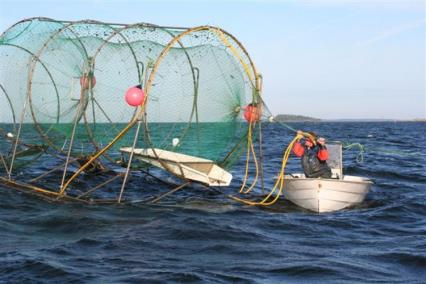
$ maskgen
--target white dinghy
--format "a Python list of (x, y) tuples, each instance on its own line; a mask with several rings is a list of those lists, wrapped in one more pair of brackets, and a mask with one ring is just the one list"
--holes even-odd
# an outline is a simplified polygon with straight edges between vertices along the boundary
[(332, 178), (306, 178), (304, 174), (295, 174), (285, 175), (283, 193), (286, 198), (295, 204), (306, 209), (317, 212), (328, 212), (340, 210), (363, 202), (373, 182), (370, 180), (362, 177), (343, 175), (342, 164), (342, 146), (339, 142), (335, 144), (328, 144), (329, 158), (327, 162), (331, 168), (333, 173)]
[[(195, 181), (211, 186), (229, 186), (232, 180), (232, 174), (223, 169), (210, 160), (202, 158), (155, 148), (144, 149), (142, 148), (135, 148), (133, 152), (136, 158), (142, 161), (170, 172), (175, 175), (184, 179)], [(125, 147), (120, 149), (121, 152), (129, 154), (132, 152), (132, 147)]]

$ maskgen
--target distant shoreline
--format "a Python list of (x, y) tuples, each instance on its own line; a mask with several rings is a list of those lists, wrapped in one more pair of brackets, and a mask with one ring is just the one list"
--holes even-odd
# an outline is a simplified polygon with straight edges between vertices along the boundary
[(276, 121), (283, 122), (426, 122), (426, 118), (406, 119), (323, 119), (300, 115), (284, 114), (280, 114), (274, 117), (275, 122)]
[(321, 120), (321, 122), (368, 122), (375, 123), (373, 122), (391, 123), (410, 122), (421, 122), (425, 123), (426, 121), (426, 120), (400, 120), (382, 119), (336, 119), (338, 120), (330, 119), (323, 119), (325, 120)]

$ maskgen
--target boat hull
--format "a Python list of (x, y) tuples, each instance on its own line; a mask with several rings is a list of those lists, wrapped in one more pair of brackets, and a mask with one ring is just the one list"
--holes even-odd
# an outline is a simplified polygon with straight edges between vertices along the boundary
[(325, 212), (330, 212), (339, 210), (361, 203), (365, 198), (370, 189), (372, 182), (369, 180), (361, 177), (351, 176), (345, 176), (341, 179), (306, 178), (303, 174), (298, 174), (294, 175), (286, 175), (284, 185), (283, 191), (285, 198), (297, 205), (304, 208), (318, 213)]
[[(183, 179), (195, 181), (211, 186), (229, 186), (232, 180), (232, 174), (223, 169), (210, 160), (202, 158), (154, 148), (143, 149), (133, 148), (134, 157), (142, 161), (167, 171), (174, 175)], [(132, 151), (132, 147), (125, 147), (120, 149), (121, 152), (130, 154)]]

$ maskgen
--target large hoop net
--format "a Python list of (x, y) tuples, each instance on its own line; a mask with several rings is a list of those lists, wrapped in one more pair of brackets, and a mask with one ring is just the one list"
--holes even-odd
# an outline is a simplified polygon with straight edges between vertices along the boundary
[[(40, 193), (57, 197), (81, 200), (106, 199), (115, 199), (120, 191), (120, 199), (130, 171), (146, 170), (148, 164), (132, 161), (132, 157), (124, 157), (119, 148), (126, 147), (153, 149), (160, 149), (210, 160), (227, 170), (241, 153), (248, 134), (248, 124), (242, 117), (248, 103), (260, 104), (258, 74), (244, 47), (231, 35), (216, 27), (205, 26), (194, 28), (162, 27), (144, 23), (131, 25), (113, 24), (90, 21), (69, 22), (40, 18), (34, 18), (19, 22), (3, 33), (0, 38), (0, 135), (4, 138), (0, 144), (0, 172), (3, 182)], [(136, 108), (129, 106), (124, 99), (125, 92), (135, 85), (145, 90), (145, 102)], [(79, 176), (92, 172), (98, 173), (99, 187), (85, 188), (80, 185), (76, 186)], [(48, 179), (55, 179), (56, 188), (46, 188), (40, 185)], [(32, 162), (44, 156), (48, 156), (42, 167)], [(123, 186), (111, 186), (107, 181), (112, 180)], [(161, 158), (157, 156), (158, 163), (168, 170)]]

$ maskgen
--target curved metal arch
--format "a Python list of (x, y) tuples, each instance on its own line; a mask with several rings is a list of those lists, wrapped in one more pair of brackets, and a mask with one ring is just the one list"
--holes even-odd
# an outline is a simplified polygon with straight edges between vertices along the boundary
[[(139, 27), (148, 28), (160, 29), (168, 34), (173, 38), (174, 36), (167, 28), (158, 26), (150, 23), (141, 22), (139, 23), (127, 25), (125, 24), (119, 24), (123, 27), (119, 29), (112, 26), (116, 24), (111, 24), (99, 21), (93, 20), (85, 20), (84, 23), (88, 24), (101, 25), (109, 27), (113, 32), (112, 34), (105, 39), (101, 39), (104, 41), (98, 48), (93, 55), (91, 63), (92, 63), (90, 70), (94, 70), (94, 66), (96, 61), (96, 58), (101, 51), (104, 46), (113, 38), (118, 35), (124, 40), (127, 46), (130, 50), (135, 61), (139, 80), (142, 76), (143, 70), (141, 70), (139, 66), (139, 62), (135, 52), (131, 44), (126, 37), (122, 32), (131, 28), (135, 28)], [(86, 108), (83, 113), (83, 117), (85, 121), (86, 130), (92, 143), (95, 147), (95, 149), (99, 151), (99, 146), (97, 142), (94, 138), (91, 130), (88, 125), (86, 114)], [(185, 53), (188, 59), (193, 77), (194, 85), (194, 92), (196, 91), (195, 80), (195, 76), (192, 63), (189, 56), (185, 48)], [(107, 159), (114, 162), (108, 155), (104, 154)], [(90, 90), (92, 97), (94, 96), (92, 88)], [(184, 48), (183, 44), (179, 42), (182, 48)], [(78, 23), (76, 22), (69, 22), (72, 23)]]
[(242, 43), (234, 36), (230, 33), (218, 27), (214, 27), (210, 26), (210, 28), (214, 30), (219, 31), (230, 37), (238, 46), (242, 51), (249, 61), (250, 65), (252, 69), (254, 78), (251, 79), (255, 81), (254, 87), (255, 85), (256, 90), (260, 92), (261, 91), (260, 80), (260, 75), (257, 71), (257, 69), (255, 65), (248, 52)]
[[(95, 66), (96, 58), (104, 46), (108, 43), (110, 39), (118, 35), (125, 41), (127, 47), (129, 48), (134, 59), (138, 74), (138, 79), (141, 78), (141, 72), (137, 58), (136, 54), (129, 41), (119, 32), (127, 27), (126, 25), (121, 29), (117, 29), (108, 24), (98, 21), (91, 20), (89, 21), (86, 20), (85, 23), (88, 24), (102, 25), (111, 29), (112, 33), (106, 39), (102, 39), (103, 43), (97, 48), (95, 52), (91, 58), (90, 66), (89, 70), (94, 70)], [(99, 145), (94, 137), (93, 133), (88, 124), (88, 120), (86, 116), (86, 107), (83, 111), (82, 115), (85, 122), (85, 127), (91, 141), (97, 151), (101, 150), (100, 149)], [(116, 162), (106, 154), (103, 156), (112, 162)], [(94, 95), (93, 90), (94, 89), (90, 88), (90, 93), (93, 99)], [(93, 108), (93, 102), (92, 100), (92, 110)], [(86, 73), (82, 76), (87, 75)]]
[[(219, 32), (227, 35), (233, 39), (241, 49), (247, 58), (249, 58), (249, 61), (252, 68), (253, 76), (248, 72), (247, 68), (244, 68), (250, 81), (254, 79), (254, 85), (257, 93), (259, 90), (259, 76), (257, 73), (256, 68), (248, 53), (242, 44), (233, 36), (227, 32), (219, 28), (214, 27), (210, 26), (200, 26), (185, 31), (180, 34), (171, 41), (169, 43), (163, 50), (159, 57), (158, 57), (145, 87), (145, 93), (146, 95), (144, 103), (146, 104), (148, 96), (154, 80), (156, 74), (161, 63), (166, 56), (174, 45), (184, 37), (196, 32), (203, 31), (212, 31), (218, 35), (220, 40), (220, 35), (217, 34)], [(156, 152), (149, 133), (150, 133), (147, 121), (144, 122), (147, 141), (157, 159), (164, 168), (168, 169), (167, 163), (163, 163), (161, 159)], [(141, 116), (145, 114), (146, 105), (138, 110), (133, 119), (133, 122), (137, 121)], [(227, 48), (231, 48), (228, 43), (221, 40)], [(239, 57), (240, 64), (244, 64), (241, 57)], [(234, 56), (238, 56), (235, 53)]]
[[(39, 51), (37, 56), (41, 55), (43, 50), (51, 40), (53, 40), (57, 35), (61, 33), (65, 30), (68, 30), (75, 35), (75, 39), (79, 42), (81, 46), (84, 51), (84, 59), (88, 62), (90, 57), (85, 46), (79, 38), (79, 35), (74, 32), (70, 27), (80, 24), (87, 24), (102, 25), (110, 28), (113, 32), (113, 34), (116, 34), (116, 29), (110, 25), (100, 21), (91, 20), (73, 21), (67, 22), (66, 26), (63, 22), (54, 20), (47, 18), (34, 18), (52, 22), (56, 22), (62, 24), (64, 28), (58, 29), (55, 33), (51, 35), (44, 45)], [(99, 150), (99, 146), (94, 136), (92, 131), (88, 125), (88, 120), (86, 114), (87, 105), (80, 111), (82, 112), (81, 116), (76, 120), (80, 120), (83, 116), (85, 128), (91, 142), (94, 145), (95, 149)], [(120, 34), (121, 38), (125, 41), (130, 49), (135, 60), (137, 62), (136, 56), (134, 51), (130, 44), (126, 38)], [(91, 60), (89, 71), (94, 69), (94, 60)], [(34, 123), (38, 124), (35, 117), (34, 113), (32, 111)], [(90, 88), (91, 96), (94, 96), (92, 87)], [(57, 150), (64, 152), (59, 147), (53, 147)], [(138, 74), (140, 74), (140, 70), (137, 64)], [(104, 45), (107, 41), (103, 39), (104, 43), (101, 45)], [(30, 108), (32, 109), (32, 104), (30, 104)], [(112, 158), (108, 160), (113, 161)], [(78, 45), (76, 49), (79, 49)], [(82, 76), (87, 75), (86, 73)], [(48, 137), (45, 135), (46, 139)]]
[[(77, 49), (81, 51), (82, 50), (84, 51), (83, 58), (86, 62), (89, 57), (86, 48), (77, 35), (70, 27), (76, 24), (84, 23), (84, 21), (73, 22), (66, 25), (60, 22), (54, 20), (51, 22), (61, 23), (63, 27), (55, 31), (45, 42), (43, 46), (39, 49), (37, 53), (34, 53), (30, 64), (27, 88), (27, 94), (30, 102), (29, 106), (30, 106), (31, 113), (37, 130), (43, 139), (51, 146), (56, 150), (60, 152), (64, 151), (52, 143), (44, 131), (40, 127), (33, 109), (32, 98), (31, 100), (32, 94), (32, 81), (34, 74), (36, 64), (40, 57), (43, 52), (48, 45), (50, 41), (55, 40), (56, 36), (63, 32), (63, 31), (68, 30), (73, 34), (74, 34), (76, 39), (77, 39), (81, 46), (78, 46), (72, 41), (74, 45), (76, 45)], [(59, 95), (57, 91), (58, 101), (58, 109), (60, 104), (59, 99)], [(57, 124), (59, 121), (59, 111), (57, 119)], [(56, 84), (54, 84), (54, 85), (56, 89)], [(50, 19), (47, 20), (51, 21)]]
[[(134, 56), (136, 62), (138, 67), (139, 66), (138, 61), (131, 45), (126, 39), (125, 35), (121, 34), (124, 31), (134, 28), (142, 27), (143, 28), (149, 28), (158, 29), (164, 32), (170, 36), (172, 40), (176, 36), (170, 31), (163, 27), (148, 23), (134, 23), (136, 24), (126, 25), (120, 29), (116, 29), (116, 33), (112, 34), (106, 39), (105, 39), (103, 44), (95, 51), (93, 58), (96, 59), (96, 58), (103, 48), (107, 43), (107, 42), (118, 34), (120, 34), (122, 38), (124, 38), (128, 44)], [(185, 47), (180, 40), (178, 42), (181, 47), (182, 47), (187, 58), (189, 63), (193, 81), (193, 85), (194, 95), (197, 92), (196, 80), (196, 76), (194, 71), (194, 67), (190, 57)], [(141, 78), (142, 75), (139, 70), (139, 67), (138, 68), (138, 78)], [(194, 108), (191, 114), (190, 121), (191, 121), (194, 114)], [(93, 60), (94, 65), (96, 60)], [(196, 101), (196, 94), (194, 97)]]
[[(229, 33), (219, 28), (210, 26), (202, 26), (198, 27), (192, 28), (183, 32), (169, 42), (157, 59), (157, 60), (151, 73), (147, 83), (145, 87), (145, 93), (147, 98), (149, 96), (149, 92), (151, 88), (157, 71), (159, 66), (170, 50), (174, 44), (184, 37), (192, 33), (206, 30), (207, 31), (221, 32), (227, 35), (233, 39), (241, 49), (245, 55), (249, 60), (253, 72), (253, 76), (247, 72), (246, 72), (249, 79), (254, 80), (254, 85), (258, 91), (259, 87), (259, 75), (256, 70), (256, 68), (248, 53), (242, 44), (233, 36)], [(141, 115), (141, 109), (135, 116)], [(243, 60), (239, 57), (240, 62)]]
[[(68, 22), (67, 26), (61, 21), (50, 18), (44, 17), (32, 17), (20, 21), (14, 24), (4, 31), (0, 36), (1, 37), (12, 29), (16, 26), (20, 24), (25, 22), (29, 22), (31, 23), (36, 20), (41, 21), (50, 22), (60, 24), (63, 28), (58, 30), (60, 31), (64, 30), (64, 26), (65, 27), (68, 27), (75, 23), (81, 23), (85, 21), (82, 21)], [(75, 31), (70, 30), (76, 37), (80, 43), (83, 48), (84, 52), (85, 50), (85, 54), (87, 57), (87, 51), (82, 43), (78, 38), (78, 35), (73, 32)], [(54, 35), (57, 34), (58, 31), (52, 32), (52, 35), (45, 44), (47, 45), (47, 44)], [(25, 30), (20, 33), (20, 34), (24, 32), (24, 31), (28, 29), (26, 26)], [(40, 49), (44, 49), (45, 46), (44, 46)]]
[[(68, 30), (75, 35), (75, 39), (79, 42), (84, 52), (83, 57), (87, 63), (90, 61), (90, 65), (88, 69), (83, 75), (84, 76), (92, 70), (94, 70), (94, 61), (95, 56), (90, 57), (85, 46), (79, 38), (79, 36), (76, 32), (71, 29), (71, 27), (81, 24), (93, 24), (106, 26), (110, 28), (114, 31), (113, 34), (115, 34), (115, 29), (109, 25), (99, 21), (89, 20), (83, 20), (81, 21), (75, 21), (69, 22), (65, 25), (61, 22), (60, 22), (63, 26), (63, 27), (50, 36), (48, 40), (44, 43), (43, 47), (39, 50), (36, 56), (39, 57), (47, 46), (50, 41), (56, 38), (56, 36), (63, 32), (63, 31)], [(87, 104), (80, 110), (82, 114), (78, 116), (74, 122), (72, 136), (74, 136), (75, 127), (79, 120), (83, 117), (84, 121), (84, 126), (91, 142), (98, 152), (100, 148), (95, 138), (93, 133), (88, 124), (88, 120), (86, 114)], [(131, 51), (136, 62), (137, 62), (135, 53), (127, 39), (120, 34), (122, 38), (127, 44)], [(32, 110), (32, 105), (30, 102), (30, 106), (33, 117), (34, 122), (38, 125), (33, 111)], [(62, 149), (57, 147), (52, 143), (48, 143), (55, 146), (54, 149), (63, 153), (65, 153)], [(34, 65), (32, 65), (30, 70), (31, 78), (34, 71)], [(110, 162), (116, 162), (107, 155), (104, 155)], [(71, 144), (67, 154), (68, 157), (71, 153), (72, 145)], [(92, 87), (90, 89), (90, 93), (92, 97), (94, 96)], [(73, 40), (73, 44), (79, 49), (79, 48)], [(88, 90), (81, 90), (82, 94)], [(137, 66), (138, 70), (138, 74), (140, 74), (138, 64)], [(104, 43), (102, 45), (106, 44), (106, 40), (103, 39)], [(31, 91), (29, 95), (31, 101)], [(47, 135), (43, 136), (48, 139)], [(40, 127), (37, 128), (42, 131)]]
[[(138, 110), (136, 110), (131, 120), (124, 129), (122, 129), (110, 143), (94, 155), (83, 165), (64, 183), (59, 194), (63, 194), (64, 192), (75, 178), (81, 174), (91, 163), (97, 159), (102, 155), (103, 155), (118, 141), (136, 124), (138, 120), (138, 115), (137, 117)], [(142, 23), (135, 23), (137, 24), (127, 25), (120, 30), (122, 30), (136, 27), (141, 26), (145, 27), (158, 28), (163, 30), (164, 28), (157, 27), (154, 25)], [(100, 51), (106, 43), (102, 44), (94, 54), (94, 59), (98, 55)], [(195, 76), (193, 68), (191, 68), (193, 73), (194, 83), (194, 90), (195, 88)], [(172, 42), (176, 37), (172, 33), (168, 34), (172, 36)], [(109, 40), (113, 35), (112, 35), (105, 40)], [(188, 54), (186, 53), (189, 59), (190, 58)], [(180, 41), (177, 42), (181, 44)], [(191, 64), (192, 67), (192, 61)]]
[[(159, 26), (154, 24), (143, 22), (127, 25), (123, 25), (123, 27), (119, 29), (112, 27), (112, 25), (106, 23), (95, 21), (89, 21), (92, 23), (97, 23), (109, 26), (115, 32), (107, 38), (103, 40), (105, 42), (100, 46), (98, 48), (94, 54), (92, 63), (95, 64), (96, 58), (101, 51), (104, 46), (114, 37), (118, 34), (124, 39), (131, 51), (136, 63), (137, 67), (138, 74), (138, 78), (142, 78), (143, 72), (139, 68), (139, 62), (135, 53), (130, 43), (122, 32), (134, 28), (149, 28), (158, 29), (166, 33), (173, 39), (175, 36), (172, 32), (165, 27)], [(180, 40), (178, 42), (179, 44), (184, 51), (189, 63), (193, 81), (194, 100), (197, 100), (197, 85), (195, 71), (194, 73), (195, 68), (187, 51), (185, 47)], [(190, 123), (192, 120), (193, 116), (196, 111), (193, 107), (190, 117)], [(111, 160), (107, 154), (101, 154), (105, 157), (111, 161)], [(99, 149), (96, 144), (95, 146), (98, 151)], [(94, 145), (97, 142), (93, 141)], [(90, 69), (94, 69), (94, 65), (93, 67)], [(190, 126), (188, 124), (188, 129)]]
[[(137, 58), (136, 53), (128, 40), (121, 32), (129, 27), (134, 26), (135, 25), (123, 25), (123, 27), (119, 29), (115, 28), (110, 24), (99, 21), (91, 20), (85, 20), (78, 22), (70, 22), (70, 24), (74, 24), (82, 22), (88, 24), (101, 25), (109, 28), (113, 31), (111, 35), (109, 35), (106, 39), (102, 39), (103, 43), (100, 45), (91, 58), (91, 65), (89, 70), (94, 70), (95, 66), (96, 58), (104, 46), (108, 43), (110, 39), (118, 35), (123, 39), (127, 46), (130, 50), (135, 61), (138, 74), (138, 79), (140, 79), (142, 75), (139, 65), (139, 62)], [(82, 114), (82, 116), (85, 122), (85, 127), (89, 137), (96, 150), (99, 151), (99, 147), (98, 143), (94, 137), (93, 133), (88, 125), (88, 120), (86, 116), (86, 107)], [(107, 155), (103, 155), (112, 162), (115, 162)], [(94, 98), (93, 90), (94, 89), (90, 89), (91, 95)], [(151, 24), (143, 23), (144, 26), (152, 26)]]
[[(90, 130), (88, 119), (86, 115), (87, 105), (82, 111), (82, 116), (84, 120), (85, 128), (91, 142), (94, 146), (98, 152), (100, 148), (98, 142), (97, 142), (91, 129)], [(92, 20), (85, 20), (84, 23), (86, 24), (90, 24), (108, 27), (113, 31), (112, 35), (116, 34), (116, 29), (109, 24), (100, 21)], [(120, 34), (121, 38), (124, 40), (131, 51), (132, 55), (135, 60), (137, 68), (138, 74), (138, 79), (140, 76), (139, 64), (137, 62), (136, 54), (128, 41), (125, 37)], [(97, 55), (97, 51), (95, 53), (91, 58), (90, 63), (89, 70), (94, 70), (95, 60)], [(108, 41), (111, 35), (106, 39), (102, 38), (103, 42), (100, 46), (104, 46)], [(92, 106), (93, 120), (95, 124), (93, 99), (92, 100)], [(93, 88), (89, 89), (91, 97), (94, 98)], [(112, 162), (115, 161), (108, 156), (104, 155), (106, 158)], [(89, 74), (84, 73), (83, 76), (87, 76)]]
[[(193, 107), (189, 118), (188, 125), (179, 138), (180, 139), (181, 139), (185, 136), (191, 125), (194, 115), (196, 116), (196, 122), (198, 125), (198, 111), (197, 107), (198, 93), (198, 84), (199, 72), (198, 68), (194, 67), (190, 56), (187, 50), (187, 49), (179, 39), (177, 42), (182, 49), (188, 61), (192, 75), (193, 85), (194, 98)], [(166, 28), (156, 25), (144, 23), (138, 23), (144, 25), (144, 27), (154, 28), (155, 29), (159, 29), (168, 34), (169, 34), (172, 39), (176, 37), (171, 31)], [(197, 71), (197, 76), (195, 73), (196, 69)]]
[[(192, 62), (190, 57), (185, 47), (182, 42), (179, 40), (176, 42), (182, 47), (187, 58), (189, 63), (193, 81), (194, 100), (193, 107), (189, 120), (188, 126), (183, 133), (180, 138), (182, 138), (190, 127), (190, 123), (192, 120), (195, 113), (198, 121), (198, 116), (196, 112), (197, 111), (195, 106), (197, 98), (197, 87), (196, 76), (194, 71), (195, 69)], [(170, 35), (172, 40), (176, 37), (175, 35), (166, 29), (152, 24), (144, 23), (135, 23), (137, 24), (128, 25), (117, 31), (117, 32), (121, 34), (121, 32), (127, 30), (131, 28), (135, 28), (139, 27), (159, 29), (166, 33)], [(144, 123), (145, 127), (146, 133), (145, 137), (147, 137), (148, 143), (153, 149), (152, 143), (148, 133), (148, 128), (146, 118)], [(100, 46), (95, 54), (94, 59), (97, 55), (106, 43), (105, 43), (101, 46)], [(106, 39), (109, 40), (116, 35), (112, 35)], [(168, 165), (164, 165), (166, 169)], [(138, 112), (136, 110), (135, 114)]]
[(8, 28), (0, 35), (0, 37), (4, 36), (4, 35), (16, 26), (24, 22), (28, 22), (36, 20), (44, 21), (55, 22), (62, 23), (60, 22), (50, 18), (44, 17), (31, 17), (29, 18), (24, 19), (20, 21), (19, 21)]
[(117, 35), (120, 35), (123, 40), (127, 43), (127, 45), (131, 51), (134, 59), (137, 66), (138, 74), (138, 78), (141, 78), (142, 75), (140, 71), (141, 71), (138, 63), (138, 59), (135, 52), (127, 38), (122, 34), (122, 32), (132, 28), (136, 28), (140, 27), (147, 28), (152, 28), (161, 29), (173, 37), (173, 35), (165, 29), (160, 27), (153, 24), (147, 23), (142, 22), (128, 25), (124, 25), (121, 28), (117, 29), (106, 23), (94, 21), (91, 21), (95, 23), (99, 23), (110, 27), (114, 32), (105, 39), (103, 40), (104, 42), (98, 48), (95, 52), (93, 56), (93, 64), (95, 64), (96, 58), (107, 43), (113, 38)]
[[(11, 41), (15, 39), (16, 38), (17, 38), (29, 29), (33, 22), (34, 21), (30, 21), (26, 27), (21, 31), (17, 34), (11, 38), (8, 38), (8, 41)], [(2, 34), (0, 37), (1, 37), (4, 35)]]
[[(177, 41), (179, 45), (183, 50), (190, 66), (191, 72), (192, 73), (193, 87), (194, 96), (193, 107), (190, 114), (189, 119), (188, 125), (179, 138), (180, 140), (185, 136), (191, 125), (194, 116), (195, 114), (197, 126), (198, 124), (198, 110), (197, 105), (198, 97), (199, 69), (193, 65), (192, 61), (186, 48), (180, 40)], [(166, 29), (161, 27), (156, 27), (158, 28), (165, 31), (167, 33), (172, 37), (172, 39), (176, 37), (172, 32)], [(197, 74), (195, 74), (195, 71), (197, 71)]]
[(0, 88), (4, 94), (7, 100), (10, 107), (12, 113), (13, 125), (13, 131), (16, 132), (16, 118), (14, 108), (10, 98), (6, 90), (3, 86), (4, 85), (0, 84)]
[[(129, 131), (139, 120), (145, 113), (144, 105), (149, 95), (149, 91), (152, 86), (153, 81), (159, 66), (171, 47), (178, 42), (185, 36), (189, 35), (191, 33), (204, 30), (210, 30), (215, 29), (227, 35), (234, 40), (248, 58), (253, 71), (255, 91), (259, 92), (259, 75), (256, 70), (256, 68), (248, 53), (241, 43), (235, 39), (236, 38), (227, 32), (215, 27), (207, 26), (201, 26), (186, 30), (174, 37), (163, 50), (157, 60), (146, 84), (144, 88), (146, 96), (141, 108), (140, 106), (133, 117), (126, 127), (122, 129), (120, 133), (106, 146), (94, 155), (71, 176), (64, 184), (60, 192), (61, 195), (64, 192), (74, 179), (78, 177), (91, 163), (97, 159), (107, 151)], [(159, 157), (153, 148), (154, 154), (159, 161), (166, 170), (168, 167)], [(146, 133), (148, 133), (147, 122), (144, 122)], [(147, 135), (151, 148), (153, 147), (150, 137)]]
[[(20, 49), (21, 50), (28, 53), (30, 55), (38, 61), (42, 66), (48, 75), (51, 81), (55, 91), (58, 102), (59, 100), (59, 93), (56, 85), (55, 82), (51, 73), (47, 67), (38, 57), (36, 58), (34, 57), (34, 53), (33, 53), (29, 50), (23, 47), (17, 45), (11, 44), (3, 44), (3, 46), (9, 46)], [(42, 128), (38, 129), (40, 126), (36, 123), (35, 122), (36, 128), (40, 135), (44, 136), (46, 134), (42, 133)], [(60, 112), (59, 103), (58, 105), (57, 112), (58, 118)], [(49, 146), (54, 147), (54, 146), (50, 141), (47, 141)], [(28, 99), (31, 100), (31, 98)], [(41, 132), (39, 132), (40, 129)]]
[[(0, 35), (0, 37), (3, 36), (12, 29), (16, 26), (24, 22), (30, 22), (30, 23), (19, 35), (26, 31), (31, 25), (32, 22), (36, 20), (41, 21), (50, 22), (59, 24), (63, 27), (66, 27), (62, 21), (60, 21), (45, 17), (31, 17), (33, 18), (28, 18), (20, 21), (16, 23), (10, 27)], [(87, 51), (82, 43), (78, 38), (78, 35), (73, 32), (75, 31), (70, 30), (76, 37), (80, 43), (83, 48), (84, 52), (87, 57)], [(52, 35), (45, 44), (47, 45), (47, 42), (49, 42), (50, 38), (58, 32), (56, 31), (51, 33), (53, 34)], [(78, 22), (72, 22), (71, 21), (69, 25), (66, 26), (71, 26), (72, 23), (80, 23), (80, 21)], [(44, 47), (43, 45), (41, 49), (45, 48)], [(59, 29), (62, 30), (64, 29)]]
[[(31, 113), (37, 130), (43, 139), (51, 146), (58, 151), (63, 152), (62, 150), (52, 143), (44, 131), (40, 127), (36, 117), (31, 99), (32, 94), (31, 89), (32, 80), (36, 63), (34, 61), (39, 61), (49, 74), (53, 83), (58, 100), (58, 109), (59, 107), (59, 96), (57, 88), (52, 76), (45, 65), (41, 62), (39, 58), (50, 41), (56, 38), (56, 36), (65, 30), (68, 30), (73, 33), (80, 44), (80, 46), (76, 45), (79, 50), (83, 49), (84, 53), (85, 59), (89, 61), (89, 57), (86, 48), (77, 35), (71, 28), (73, 26), (79, 24), (92, 24), (103, 25), (110, 28), (113, 32), (107, 39), (103, 39), (104, 43), (97, 50), (94, 57), (99, 53), (101, 49), (108, 41), (111, 38), (118, 35), (124, 40), (131, 51), (136, 63), (139, 79), (141, 76), (140, 71), (135, 51), (134, 51), (126, 37), (120, 32), (128, 28), (141, 26), (146, 27), (159, 28), (158, 26), (146, 23), (140, 23), (132, 25), (125, 25), (122, 29), (117, 29), (108, 24), (97, 21), (89, 21), (85, 20), (81, 21), (69, 22), (66, 26), (61, 22), (48, 18), (37, 17), (23, 20), (10, 27), (5, 33), (20, 23), (27, 21), (39, 20), (57, 23), (62, 25), (63, 27), (55, 31), (38, 51), (37, 53), (29, 52), (33, 55), (33, 62), (30, 66), (29, 71), (30, 76), (27, 88), (27, 92), (29, 99)], [(86, 113), (84, 109), (83, 113), (85, 121), (86, 130), (92, 143), (96, 149), (99, 149), (99, 145), (94, 138), (92, 132), (87, 124)], [(163, 30), (173, 37), (173, 34), (165, 29), (161, 28)], [(57, 123), (59, 119), (60, 110), (58, 110)], [(95, 60), (91, 61), (94, 65)], [(93, 97), (93, 90), (91, 89), (92, 94)], [(189, 56), (187, 55), (189, 60)]]

